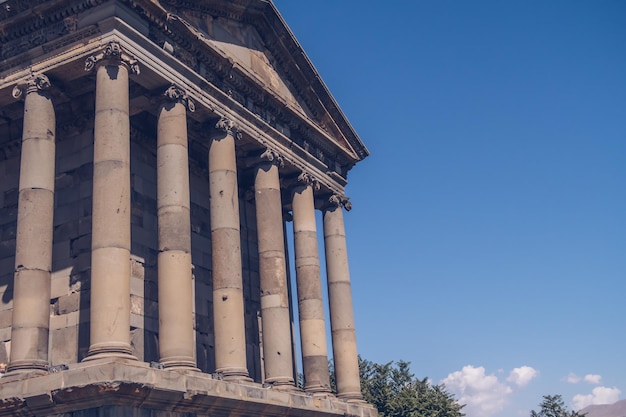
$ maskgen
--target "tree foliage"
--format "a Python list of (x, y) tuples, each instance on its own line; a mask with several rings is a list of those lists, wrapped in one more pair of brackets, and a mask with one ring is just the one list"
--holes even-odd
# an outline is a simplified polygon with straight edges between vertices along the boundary
[(579, 413), (574, 411), (570, 412), (567, 409), (565, 405), (561, 395), (544, 395), (542, 403), (540, 405), (540, 411), (538, 412), (532, 410), (529, 417), (582, 417), (586, 416), (586, 413)]
[(427, 378), (417, 379), (410, 371), (408, 362), (403, 361), (391, 362), (384, 364), (379, 364), (359, 358), (362, 393), (364, 399), (378, 408), (379, 417), (461, 417), (465, 415), (460, 410), (465, 406), (458, 403), (454, 396), (447, 391), (443, 385), (432, 385)]

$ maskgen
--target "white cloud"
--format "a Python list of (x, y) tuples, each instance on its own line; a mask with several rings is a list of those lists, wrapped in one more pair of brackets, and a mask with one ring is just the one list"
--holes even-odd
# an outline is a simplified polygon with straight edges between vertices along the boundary
[(589, 383), (592, 384), (596, 384), (594, 385), (600, 384), (601, 380), (601, 376), (596, 374), (588, 374), (583, 377), (584, 381)]
[(575, 384), (581, 381), (581, 378), (575, 374), (570, 372), (566, 378), (567, 383), (571, 383)]
[(601, 383), (601, 379), (602, 379), (601, 375), (595, 374), (587, 374), (583, 377), (580, 377), (573, 373), (569, 373), (569, 374), (565, 379), (567, 382), (575, 384), (580, 382), (583, 381), (592, 384), (597, 385)]
[(529, 366), (521, 366), (523, 367), (514, 368), (510, 373), (506, 381), (513, 383), (519, 387), (523, 387), (527, 385), (532, 379), (538, 376), (539, 372), (533, 368)]
[(454, 393), (461, 404), (467, 404), (463, 411), (469, 416), (476, 417), (488, 417), (502, 410), (505, 405), (509, 395), (513, 392), (512, 388), (505, 384), (499, 381), (497, 376), (493, 375), (485, 375), (485, 367), (475, 367), (471, 365), (467, 365), (460, 371), (453, 372), (441, 381), (450, 391)]
[(600, 386), (593, 389), (591, 394), (586, 395), (580, 394), (574, 396), (573, 398), (574, 410), (580, 410), (588, 405), (599, 404), (612, 404), (619, 400), (621, 392), (618, 388), (614, 387), (612, 388)]

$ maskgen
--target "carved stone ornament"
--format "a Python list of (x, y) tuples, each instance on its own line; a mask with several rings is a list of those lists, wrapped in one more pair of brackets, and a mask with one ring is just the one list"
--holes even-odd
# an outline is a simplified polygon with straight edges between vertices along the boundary
[(140, 70), (138, 62), (134, 57), (126, 53), (118, 42), (110, 42), (102, 51), (87, 58), (85, 62), (85, 71), (92, 71), (100, 61), (116, 61), (125, 65), (126, 65), (131, 73), (138, 75), (140, 74)]
[(305, 185), (311, 186), (314, 191), (316, 191), (320, 189), (320, 182), (311, 175), (311, 174), (307, 172), (303, 172), (297, 177), (297, 181)]
[(216, 124), (215, 127), (218, 130), (224, 131), (229, 135), (233, 136), (238, 140), (242, 138), (242, 135), (238, 128), (235, 125), (234, 121), (224, 116), (222, 116)]
[(260, 159), (264, 161), (269, 162), (278, 166), (279, 167), (284, 167), (284, 159), (283, 155), (282, 155), (276, 151), (270, 148), (268, 148), (260, 155)]
[(29, 94), (27, 93), (33, 92), (39, 90), (44, 90), (49, 88), (51, 84), (47, 76), (43, 74), (31, 74), (25, 81), (17, 84), (12, 91), (12, 95), (15, 99), (19, 99), (23, 97), (24, 93)]
[(352, 205), (348, 197), (336, 194), (334, 194), (329, 197), (328, 201), (328, 205), (331, 207), (343, 207), (347, 210), (345, 211), (349, 211), (352, 209)]
[(185, 90), (175, 85), (171, 85), (163, 94), (164, 98), (170, 101), (183, 103), (190, 112), (195, 112), (195, 104), (191, 98), (188, 95)]

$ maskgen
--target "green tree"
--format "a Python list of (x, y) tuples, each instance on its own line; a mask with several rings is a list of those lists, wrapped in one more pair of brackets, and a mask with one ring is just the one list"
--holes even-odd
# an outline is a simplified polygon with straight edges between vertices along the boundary
[(561, 395), (544, 395), (542, 403), (540, 405), (540, 411), (538, 412), (532, 410), (529, 417), (585, 417), (587, 413), (579, 413), (574, 411), (570, 412), (567, 409), (565, 405)]
[(379, 417), (463, 417), (461, 410), (464, 406), (458, 403), (454, 396), (447, 391), (443, 385), (433, 385), (426, 379), (417, 379), (410, 371), (408, 362), (403, 361), (391, 362), (384, 364), (379, 364), (359, 358), (362, 393), (365, 400), (378, 408)]

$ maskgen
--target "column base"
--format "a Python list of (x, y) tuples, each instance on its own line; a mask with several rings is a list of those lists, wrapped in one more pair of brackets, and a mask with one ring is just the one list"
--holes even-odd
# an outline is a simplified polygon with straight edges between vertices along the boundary
[(87, 356), (83, 360), (83, 362), (93, 360), (108, 358), (120, 358), (132, 360), (138, 360), (132, 353), (130, 345), (125, 343), (114, 342), (112, 343), (104, 343), (94, 344), (90, 346)]
[(221, 379), (225, 381), (238, 382), (251, 382), (254, 380), (249, 377), (248, 369), (242, 368), (238, 368), (231, 367), (227, 368), (222, 368), (216, 369), (216, 373), (221, 376)]
[(337, 398), (344, 400), (348, 402), (362, 403), (366, 403), (364, 402), (361, 392), (347, 392), (349, 393), (345, 393), (337, 394)]
[(159, 360), (164, 369), (173, 370), (177, 370), (196, 371), (200, 372), (199, 367), (198, 369), (194, 360), (187, 357), (170, 357)]
[(37, 360), (18, 360), (10, 362), (7, 368), (7, 374), (20, 373), (30, 373), (34, 375), (45, 375), (49, 373), (48, 370), (49, 364), (47, 361)]
[(276, 390), (285, 391), (299, 391), (300, 389), (295, 386), (294, 380), (290, 378), (285, 378), (278, 377), (274, 378), (269, 378), (264, 381), (264, 384), (269, 385), (272, 389)]
[(314, 384), (306, 385), (306, 383), (304, 388), (305, 392), (310, 392), (315, 394), (319, 393), (320, 394), (331, 393), (331, 390), (329, 386), (318, 384)]

